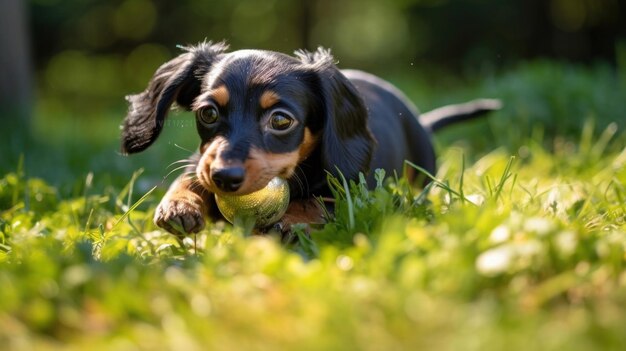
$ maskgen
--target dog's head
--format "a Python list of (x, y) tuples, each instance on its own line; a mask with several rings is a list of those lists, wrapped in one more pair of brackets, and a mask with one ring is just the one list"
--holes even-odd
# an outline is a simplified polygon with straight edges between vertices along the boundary
[(321, 152), (323, 163), (320, 167), (334, 174), (340, 172), (348, 178), (354, 178), (362, 171), (367, 171), (371, 158), (373, 141), (367, 125), (367, 112), (362, 100), (352, 84), (338, 71), (328, 50), (320, 49), (314, 53), (299, 51), (294, 57), (274, 52), (251, 50), (244, 50), (227, 53), (225, 44), (202, 43), (196, 46), (186, 48), (186, 52), (164, 64), (158, 69), (144, 92), (126, 97), (131, 105), (123, 125), (122, 138), (122, 153), (134, 153), (144, 150), (155, 141), (161, 131), (170, 108), (174, 102), (181, 107), (195, 112), (197, 129), (201, 139), (200, 149), (201, 157), (195, 173), (203, 186), (213, 192), (246, 194), (262, 188), (275, 176), (290, 178), (298, 165), (316, 149)]

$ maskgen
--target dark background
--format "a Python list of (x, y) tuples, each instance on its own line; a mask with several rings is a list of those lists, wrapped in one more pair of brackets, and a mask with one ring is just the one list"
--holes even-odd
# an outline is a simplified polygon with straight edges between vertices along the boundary
[(32, 41), (32, 60), (37, 76), (37, 86), (43, 94), (53, 94), (80, 105), (116, 105), (121, 92), (141, 90), (156, 67), (179, 52), (175, 45), (195, 43), (207, 39), (217, 41), (226, 40), (233, 49), (260, 48), (290, 53), (299, 48), (313, 49), (321, 45), (332, 49), (341, 66), (365, 69), (381, 75), (414, 71), (421, 75), (433, 73), (432, 85), (437, 85), (439, 71), (464, 76), (506, 68), (520, 61), (542, 57), (588, 64), (600, 61), (615, 64), (617, 43), (626, 36), (626, 5), (618, 0), (399, 0), (382, 1), (362, 0), (345, 1), (325, 0), (208, 1), (190, 0), (173, 1), (161, 0), (64, 1), (56, 0), (31, 0), (26, 7)]
[(625, 5), (617, 0), (437, 0), (343, 1), (325, 0), (209, 1), (187, 0), (176, 1), (154, 0), (73, 1), (31, 0), (27, 7), (30, 17), (36, 66), (43, 69), (53, 57), (66, 50), (86, 51), (94, 55), (119, 54), (126, 58), (140, 45), (151, 43), (171, 52), (176, 44), (194, 43), (207, 38), (214, 40), (228, 40), (234, 48), (250, 47), (289, 52), (299, 48), (313, 49), (319, 45), (331, 47), (347, 64), (374, 68), (389, 63), (424, 62), (441, 64), (448, 68), (460, 69), (482, 64), (500, 65), (523, 59), (538, 57), (550, 57), (585, 62), (600, 59), (614, 61), (616, 40), (626, 34)]

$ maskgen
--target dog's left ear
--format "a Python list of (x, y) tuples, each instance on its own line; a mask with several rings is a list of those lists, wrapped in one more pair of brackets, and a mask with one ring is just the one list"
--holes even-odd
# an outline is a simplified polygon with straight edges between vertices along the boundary
[(312, 70), (317, 78), (314, 87), (321, 104), (321, 111), (325, 115), (321, 142), (323, 160), (325, 169), (333, 175), (338, 176), (340, 171), (348, 179), (357, 180), (359, 172), (368, 172), (371, 160), (375, 141), (368, 127), (368, 112), (360, 95), (354, 86), (340, 71), (336, 66), (329, 50), (318, 47), (317, 52), (296, 51), (296, 56), (300, 59), (307, 69)]
[(213, 44), (209, 42), (203, 42), (198, 45), (184, 48), (186, 52), (167, 62), (157, 69), (146, 90), (138, 94), (126, 96), (129, 103), (129, 110), (122, 127), (122, 142), (121, 151), (125, 154), (138, 152), (144, 150), (154, 142), (162, 130), (167, 113), (174, 102), (185, 109), (189, 109), (195, 98), (199, 95), (202, 78), (211, 68), (217, 56), (227, 49), (227, 45), (223, 43)]

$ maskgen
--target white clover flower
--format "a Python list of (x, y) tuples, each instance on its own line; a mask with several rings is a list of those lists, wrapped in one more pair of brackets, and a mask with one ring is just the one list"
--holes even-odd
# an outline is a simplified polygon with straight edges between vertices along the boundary
[(560, 251), (562, 253), (567, 255), (571, 254), (575, 251), (577, 244), (577, 237), (575, 233), (571, 231), (562, 231), (556, 236), (555, 240), (556, 246)]
[(492, 243), (497, 244), (502, 243), (506, 241), (510, 238), (510, 231), (509, 227), (503, 224), (502, 224), (493, 229), (491, 233), (489, 238)]
[(484, 252), (476, 259), (476, 269), (482, 274), (486, 276), (494, 276), (504, 272), (510, 267), (513, 260), (514, 250), (512, 246), (508, 245), (503, 245)]
[(554, 223), (550, 220), (546, 218), (536, 217), (531, 217), (524, 222), (524, 230), (528, 232), (533, 232), (539, 235), (539, 236), (543, 236), (547, 234), (554, 229)]
[(466, 195), (465, 198), (467, 200), (475, 205), (479, 206), (485, 203), (485, 198), (483, 195), (479, 194), (468, 194), (470, 195)]

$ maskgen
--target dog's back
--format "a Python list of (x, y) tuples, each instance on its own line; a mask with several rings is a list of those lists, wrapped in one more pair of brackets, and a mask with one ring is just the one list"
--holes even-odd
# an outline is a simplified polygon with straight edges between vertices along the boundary
[[(435, 155), (430, 134), (418, 121), (418, 111), (415, 107), (402, 92), (389, 83), (373, 75), (361, 71), (351, 70), (341, 71), (355, 86), (362, 96), (369, 114), (369, 127), (377, 143), (374, 153), (370, 169), (382, 168), (390, 174), (395, 171), (400, 175), (406, 159), (433, 173), (435, 169)], [(369, 178), (373, 176), (372, 171)]]
[[(403, 169), (405, 159), (434, 174), (436, 170), (436, 159), (435, 152), (431, 138), (431, 133), (452, 124), (471, 119), (500, 108), (501, 104), (498, 100), (486, 99), (475, 100), (464, 104), (445, 106), (420, 115), (418, 110), (404, 94), (394, 86), (380, 78), (368, 73), (356, 70), (342, 70), (343, 74), (347, 77), (360, 93), (368, 110), (369, 118), (369, 127), (377, 143), (374, 153), (370, 170), (381, 168), (388, 172), (396, 172), (399, 176)], [(370, 182), (373, 176), (370, 172)]]

